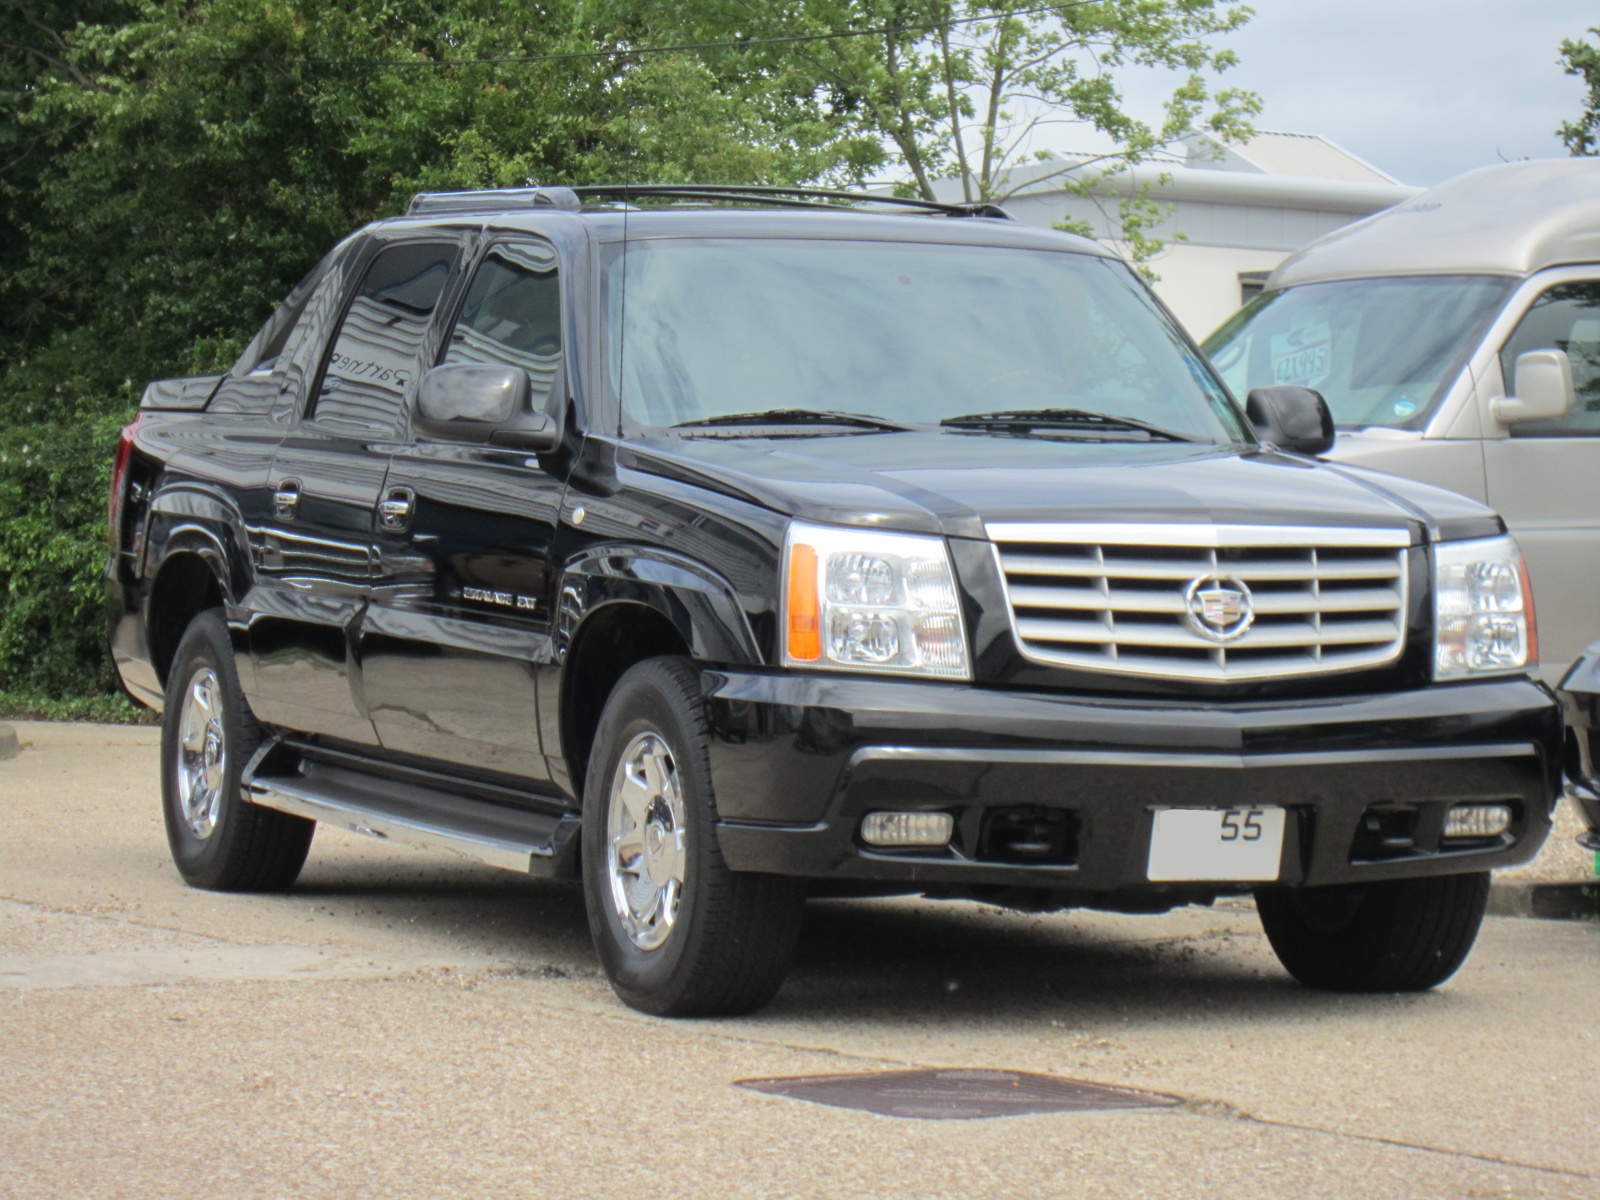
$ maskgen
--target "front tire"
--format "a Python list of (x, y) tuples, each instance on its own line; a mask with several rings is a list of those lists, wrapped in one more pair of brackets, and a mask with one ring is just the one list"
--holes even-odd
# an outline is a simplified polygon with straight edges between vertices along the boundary
[(1411, 992), (1432, 989), (1454, 974), (1470, 952), (1487, 906), (1490, 878), (1487, 872), (1378, 882), (1359, 885), (1270, 889), (1257, 891), (1256, 900), (1262, 926), (1282, 965), (1302, 984), (1323, 990), (1351, 993)]
[(240, 689), (228, 627), (219, 610), (209, 610), (198, 615), (185, 631), (169, 671), (162, 731), (161, 768), (165, 825), (173, 860), (184, 880), (195, 888), (223, 891), (284, 891), (294, 883), (307, 857), (315, 827), (314, 821), (258, 807), (244, 798), (241, 783), (243, 769), (263, 738)]
[(723, 861), (716, 837), (717, 814), (708, 761), (709, 732), (696, 671), (685, 659), (660, 657), (635, 665), (619, 680), (602, 713), (586, 776), (581, 844), (585, 899), (591, 932), (600, 961), (618, 996), (630, 1007), (660, 1016), (741, 1015), (766, 1005), (782, 984), (798, 939), (805, 897), (800, 882), (783, 877), (732, 872)]

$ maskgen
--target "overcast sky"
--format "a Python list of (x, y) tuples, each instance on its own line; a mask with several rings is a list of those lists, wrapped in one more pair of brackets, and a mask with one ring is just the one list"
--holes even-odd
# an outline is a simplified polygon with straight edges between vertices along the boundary
[[(1584, 93), (1580, 78), (1564, 75), (1557, 61), (1562, 38), (1584, 38), (1586, 27), (1600, 25), (1600, 5), (1579, 0), (1253, 0), (1256, 17), (1229, 41), (1241, 62), (1222, 82), (1255, 90), (1265, 103), (1256, 124), (1259, 129), (1322, 134), (1407, 184), (1431, 185), (1466, 170), (1507, 159), (1565, 155), (1555, 128), (1579, 114)], [(1140, 116), (1160, 101), (1159, 81), (1129, 78), (1125, 95)]]

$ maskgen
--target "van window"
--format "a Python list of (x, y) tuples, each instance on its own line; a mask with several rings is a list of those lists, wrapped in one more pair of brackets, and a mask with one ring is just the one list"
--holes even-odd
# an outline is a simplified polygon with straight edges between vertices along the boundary
[(1530, 308), (1501, 351), (1501, 366), (1507, 393), (1514, 391), (1516, 358), (1525, 352), (1542, 349), (1564, 350), (1571, 364), (1576, 400), (1573, 412), (1552, 421), (1520, 422), (1509, 428), (1513, 437), (1600, 436), (1600, 281), (1584, 281), (1558, 285), (1544, 292)]
[(1240, 311), (1206, 341), (1206, 351), (1236, 397), (1242, 402), (1253, 387), (1297, 385), (1316, 389), (1325, 397), (1339, 427), (1390, 426), (1420, 428), (1449, 388), (1513, 285), (1505, 279), (1454, 276), (1448, 277), (1368, 279), (1315, 283), (1266, 292)]

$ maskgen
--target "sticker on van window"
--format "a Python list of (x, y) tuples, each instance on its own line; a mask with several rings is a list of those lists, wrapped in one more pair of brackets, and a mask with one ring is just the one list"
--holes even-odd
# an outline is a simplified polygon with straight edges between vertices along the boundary
[(1313, 387), (1322, 382), (1329, 374), (1331, 330), (1327, 323), (1303, 326), (1288, 333), (1271, 336), (1270, 344), (1273, 384), (1278, 385), (1295, 385)]

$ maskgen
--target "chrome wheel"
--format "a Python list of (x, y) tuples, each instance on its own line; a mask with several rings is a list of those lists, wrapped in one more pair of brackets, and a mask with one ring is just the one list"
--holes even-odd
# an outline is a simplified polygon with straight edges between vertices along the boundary
[(199, 840), (206, 840), (214, 832), (219, 818), (227, 771), (227, 756), (223, 717), (223, 690), (215, 672), (211, 667), (202, 665), (194, 673), (185, 689), (179, 723), (179, 744), (176, 765), (176, 790), (182, 817), (190, 833)]
[(607, 816), (607, 860), (612, 908), (629, 940), (641, 950), (656, 950), (668, 939), (677, 919), (687, 863), (682, 789), (670, 747), (658, 733), (647, 732), (636, 735), (622, 753), (611, 783)]

